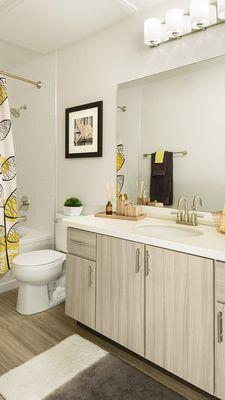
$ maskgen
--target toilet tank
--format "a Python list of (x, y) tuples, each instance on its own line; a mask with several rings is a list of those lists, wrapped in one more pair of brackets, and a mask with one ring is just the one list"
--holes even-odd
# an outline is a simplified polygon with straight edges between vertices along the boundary
[(63, 218), (65, 218), (65, 216), (60, 214), (57, 214), (55, 220), (55, 249), (62, 252), (67, 253), (67, 232), (68, 224), (67, 224), (63, 222)]

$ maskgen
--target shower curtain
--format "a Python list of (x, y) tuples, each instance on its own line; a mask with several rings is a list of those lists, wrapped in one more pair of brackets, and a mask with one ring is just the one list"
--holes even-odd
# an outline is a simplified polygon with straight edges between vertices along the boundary
[(3, 274), (9, 270), (12, 265), (12, 261), (18, 253), (19, 245), (18, 222), (17, 200), (16, 195), (16, 170), (14, 152), (12, 133), (10, 115), (10, 111), (6, 87), (6, 82), (4, 78), (0, 78), (0, 274)]

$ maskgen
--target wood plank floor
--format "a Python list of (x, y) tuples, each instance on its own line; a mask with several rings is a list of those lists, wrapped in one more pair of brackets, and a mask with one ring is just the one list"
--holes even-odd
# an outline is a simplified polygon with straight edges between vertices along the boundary
[(73, 320), (65, 316), (64, 311), (64, 304), (57, 306), (52, 309), (36, 315), (24, 317), (16, 313), (16, 303), (17, 291), (10, 291), (0, 295), (0, 375), (18, 366), (37, 355), (47, 350), (66, 338), (71, 335), (77, 333), (95, 343), (101, 347), (144, 372), (158, 381), (174, 390), (189, 400), (207, 400), (209, 397), (169, 376), (156, 368), (128, 353), (122, 349), (115, 346), (107, 341), (76, 325)]

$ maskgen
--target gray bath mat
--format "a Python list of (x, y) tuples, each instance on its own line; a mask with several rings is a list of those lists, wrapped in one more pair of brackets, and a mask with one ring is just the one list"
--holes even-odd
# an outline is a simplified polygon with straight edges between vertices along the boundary
[(107, 354), (93, 365), (83, 371), (45, 398), (45, 400), (184, 400), (184, 398), (136, 369), (113, 356), (109, 354)]

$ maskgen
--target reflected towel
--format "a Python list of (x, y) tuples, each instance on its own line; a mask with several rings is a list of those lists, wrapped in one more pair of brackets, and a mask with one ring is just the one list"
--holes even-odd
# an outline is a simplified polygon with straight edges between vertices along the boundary
[(156, 152), (155, 163), (158, 164), (162, 164), (164, 162), (164, 158), (165, 152), (164, 150), (159, 150)]
[(173, 153), (166, 151), (164, 155), (164, 163), (160, 164), (155, 163), (156, 153), (152, 154), (151, 161), (151, 172), (150, 193), (150, 198), (152, 202), (156, 201), (161, 202), (165, 205), (173, 205)]

